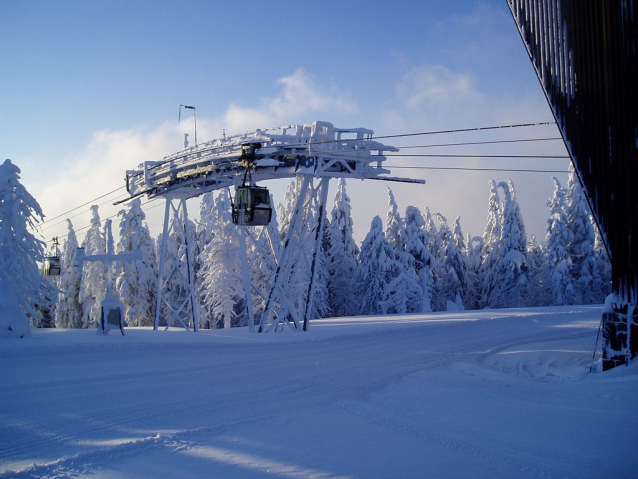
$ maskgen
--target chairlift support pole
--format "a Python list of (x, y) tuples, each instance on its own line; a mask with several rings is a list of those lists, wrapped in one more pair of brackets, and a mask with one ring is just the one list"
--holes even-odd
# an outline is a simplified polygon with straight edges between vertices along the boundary
[[(154, 330), (158, 329), (162, 306), (165, 305), (169, 312), (166, 329), (176, 322), (180, 323), (186, 330), (190, 331), (188, 325), (189, 321), (184, 322), (181, 312), (188, 308), (194, 331), (198, 332), (198, 312), (194, 278), (194, 272), (192, 264), (192, 247), (188, 236), (188, 220), (186, 202), (188, 196), (181, 194), (166, 195), (166, 203), (158, 274), (156, 308), (154, 326)], [(181, 281), (187, 291), (187, 295), (179, 305), (172, 304), (166, 297), (166, 290), (173, 278)], [(167, 251), (167, 243), (169, 235), (173, 232), (177, 233), (182, 241), (181, 247), (176, 253), (176, 258), (171, 252)], [(168, 265), (166, 259), (170, 259)]]

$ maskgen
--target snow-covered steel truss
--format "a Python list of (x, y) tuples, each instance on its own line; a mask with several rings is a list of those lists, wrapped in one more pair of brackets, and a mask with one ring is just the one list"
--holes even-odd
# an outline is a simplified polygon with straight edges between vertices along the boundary
[[(306, 229), (310, 202), (314, 202), (314, 210), (324, 216), (329, 178), (345, 178), (424, 183), (424, 181), (389, 176), (390, 171), (382, 167), (385, 152), (397, 152), (396, 148), (379, 143), (373, 139), (373, 131), (365, 128), (340, 129), (327, 122), (318, 121), (304, 125), (293, 125), (245, 133), (210, 141), (181, 151), (166, 157), (161, 161), (146, 161), (136, 170), (126, 172), (127, 189), (132, 198), (143, 195), (167, 198), (160, 258), (156, 322), (157, 329), (160, 311), (168, 281), (161, 278), (178, 277), (189, 292), (185, 302), (172, 310), (172, 321), (177, 320), (188, 329), (181, 313), (190, 305), (193, 328), (197, 330), (197, 309), (191, 253), (188, 245), (186, 199), (217, 189), (242, 185), (247, 162), (242, 156), (242, 145), (259, 144), (251, 164), (250, 178), (252, 182), (301, 176), (303, 182), (285, 243), (279, 254), (270, 290), (267, 295), (262, 292), (266, 305), (260, 320), (259, 331), (277, 330), (278, 325), (287, 324), (296, 330), (306, 330), (312, 307), (316, 256), (322, 235), (323, 220), (312, 230)], [(294, 263), (301, 260), (309, 262), (311, 272), (304, 301), (294, 301), (285, 295), (284, 286), (289, 279)], [(185, 247), (183, 254), (170, 256), (165, 247), (169, 225), (181, 225)], [(248, 278), (244, 227), (240, 227), (245, 292), (250, 306), (251, 286)], [(301, 251), (299, 237), (305, 231), (315, 235), (313, 251)], [(253, 315), (249, 305), (249, 327), (254, 328)], [(314, 178), (320, 179), (318, 187), (314, 187)], [(173, 201), (179, 201), (179, 207), (173, 206)], [(168, 277), (164, 270), (171, 267)]]

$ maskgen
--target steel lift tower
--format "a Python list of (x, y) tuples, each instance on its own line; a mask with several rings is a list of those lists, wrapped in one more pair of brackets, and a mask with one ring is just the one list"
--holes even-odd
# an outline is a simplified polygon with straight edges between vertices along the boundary
[[(186, 200), (214, 190), (234, 186), (236, 191), (232, 217), (238, 229), (249, 326), (250, 331), (276, 331), (288, 326), (295, 331), (306, 330), (312, 309), (316, 271), (316, 259), (322, 237), (329, 180), (335, 178), (393, 181), (424, 184), (423, 180), (393, 177), (382, 165), (386, 159), (384, 152), (397, 152), (396, 148), (374, 141), (373, 131), (365, 128), (340, 129), (327, 122), (317, 121), (306, 125), (293, 125), (250, 132), (210, 141), (178, 152), (159, 161), (146, 161), (136, 169), (126, 173), (126, 185), (131, 199), (143, 195), (153, 198), (164, 197), (166, 202), (160, 258), (155, 329), (157, 329), (162, 308), (169, 313), (167, 327), (178, 323), (186, 329), (197, 331), (199, 305), (195, 289), (192, 242), (189, 237)], [(271, 205), (268, 190), (255, 184), (261, 181), (296, 177), (301, 185), (285, 241), (271, 266), (274, 272), (269, 291), (260, 291), (249, 281), (246, 242), (251, 241), (256, 249), (272, 244), (268, 227), (256, 228), (270, 222)], [(310, 275), (302, 293), (289, 298), (284, 287), (291, 275), (295, 265), (302, 261), (309, 265)], [(265, 308), (256, 329), (251, 304), (252, 289), (264, 300)], [(187, 293), (181, 304), (172, 304), (166, 300), (167, 287), (182, 287)], [(167, 251), (167, 239), (170, 234), (177, 235), (181, 243), (178, 251)], [(318, 224), (309, 226), (308, 211), (318, 211)], [(299, 246), (303, 244), (315, 244), (311, 251), (305, 251)], [(312, 242), (300, 241), (305, 235), (312, 235)], [(273, 257), (272, 252), (264, 252), (263, 257)]]

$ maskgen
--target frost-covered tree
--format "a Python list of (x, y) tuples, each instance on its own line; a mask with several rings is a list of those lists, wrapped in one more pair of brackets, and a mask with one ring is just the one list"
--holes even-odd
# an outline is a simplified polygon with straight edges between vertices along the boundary
[[(37, 263), (43, 260), (44, 242), (36, 238), (27, 228), (34, 229), (44, 216), (38, 203), (28, 192), (20, 182), (20, 169), (8, 159), (0, 166), (0, 286), (2, 290), (3, 302), (0, 314), (0, 330), (22, 337), (30, 332), (29, 322), (24, 314), (28, 314), (33, 320), (37, 317), (36, 307), (45, 306), (49, 298), (57, 294), (57, 290), (40, 275)], [(16, 313), (9, 315), (9, 310)]]
[(595, 273), (592, 285), (592, 304), (600, 304), (604, 303), (605, 299), (611, 292), (611, 263), (598, 228), (595, 228), (595, 236), (594, 249), (596, 262)]
[(489, 183), (490, 187), (490, 196), (488, 202), (488, 217), (483, 236), (483, 249), (481, 255), (481, 265), (479, 269), (479, 277), (482, 283), (478, 307), (483, 308), (490, 305), (490, 298), (496, 286), (495, 270), (498, 259), (498, 249), (501, 237), (502, 225), (502, 210), (497, 187), (496, 182), (492, 179)]
[(359, 314), (365, 315), (384, 314), (385, 311), (381, 303), (385, 298), (385, 294), (388, 286), (393, 279), (394, 263), (396, 263), (394, 248), (387, 241), (384, 234), (382, 220), (378, 215), (372, 219), (371, 227), (362, 244), (359, 257), (359, 265), (354, 276), (355, 293), (359, 303)]
[(524, 305), (534, 307), (550, 305), (551, 301), (551, 283), (549, 280), (547, 264), (547, 256), (544, 245), (538, 242), (533, 234), (527, 244), (528, 272), (527, 270), (528, 281), (528, 285), (524, 300)]
[(467, 268), (467, 291), (465, 299), (465, 305), (466, 309), (477, 309), (481, 306), (482, 282), (480, 279), (481, 255), (483, 249), (483, 238), (479, 236), (472, 237), (469, 233), (467, 236), (467, 256), (466, 260)]
[(573, 304), (574, 298), (574, 286), (571, 271), (572, 265), (568, 247), (573, 241), (573, 233), (568, 227), (568, 218), (566, 210), (566, 204), (565, 191), (558, 180), (554, 177), (555, 190), (552, 199), (548, 201), (547, 205), (550, 209), (550, 216), (547, 223), (547, 237), (548, 275), (550, 279), (555, 305)]
[(55, 312), (55, 323), (57, 328), (81, 328), (81, 323), (82, 309), (79, 300), (81, 281), (81, 275), (76, 257), (78, 245), (77, 238), (71, 222), (68, 218), (68, 234), (63, 246), (60, 260), (61, 270), (59, 285), (61, 292), (58, 296), (58, 305)]
[(409, 308), (408, 312), (428, 312), (432, 311), (432, 302), (435, 289), (434, 270), (436, 266), (436, 262), (427, 247), (428, 239), (425, 229), (425, 221), (418, 208), (409, 205), (405, 214), (405, 226), (402, 230), (400, 239), (402, 247), (402, 251), (413, 258), (413, 263), (416, 279), (421, 289), (420, 299), (417, 305)]
[[(82, 306), (81, 328), (97, 327), (101, 317), (101, 302), (104, 298), (106, 293), (107, 267), (101, 262), (97, 261), (95, 262), (85, 262), (83, 267), (82, 276), (82, 282), (80, 290), (80, 302)], [(82, 246), (87, 256), (106, 253), (106, 242), (104, 233), (102, 228), (97, 205), (91, 206), (92, 215), (91, 225), (85, 236)]]
[(595, 240), (595, 228), (593, 224), (585, 196), (572, 165), (568, 183), (567, 200), (567, 214), (568, 228), (572, 234), (572, 241), (567, 246), (569, 256), (571, 260), (571, 274), (574, 285), (574, 300), (576, 304), (593, 304), (595, 295), (594, 286), (595, 278), (598, 273), (594, 248)]
[(387, 241), (397, 250), (400, 248), (400, 241), (401, 231), (403, 228), (403, 222), (400, 216), (395, 198), (392, 191), (388, 186), (388, 197), (389, 209), (386, 217), (385, 228), (385, 236)]
[(446, 300), (446, 309), (450, 310), (450, 304), (457, 310), (465, 310), (465, 299), (467, 295), (467, 267), (466, 258), (464, 254), (465, 246), (459, 219), (458, 216), (454, 223), (452, 232), (447, 226), (447, 222), (444, 218), (441, 222), (440, 236), (442, 239), (442, 243), (444, 252), (442, 265), (439, 269), (444, 272), (443, 277), (445, 280), (441, 287), (441, 296)]
[(351, 215), (350, 199), (346, 193), (346, 186), (345, 179), (340, 179), (331, 215), (332, 219), (328, 226), (328, 242), (330, 246), (327, 252), (327, 266), (329, 274), (328, 287), (331, 308), (334, 316), (351, 316), (357, 314), (357, 303), (354, 293), (353, 277), (358, 265), (357, 260), (359, 249), (353, 237), (353, 221)]
[[(414, 259), (409, 255), (404, 253), (404, 257), (398, 260), (396, 251), (385, 238), (381, 217), (376, 216), (372, 221), (370, 230), (362, 244), (359, 259), (359, 266), (354, 276), (355, 291), (360, 303), (360, 314), (382, 314), (403, 313), (407, 312), (409, 307), (414, 308), (420, 302), (422, 295), (422, 290), (416, 280), (414, 269)], [(409, 257), (411, 261), (407, 269), (404, 260)]]
[(513, 307), (521, 307), (527, 283), (527, 258), (526, 254), (527, 240), (524, 225), (512, 183), (510, 179), (507, 183), (502, 182), (498, 185), (504, 192), (501, 240), (499, 244), (495, 274), (496, 286), (490, 298), (490, 304), (492, 308)]
[(141, 208), (141, 202), (138, 198), (129, 203), (127, 210), (122, 210), (117, 214), (121, 217), (119, 226), (120, 236), (116, 251), (126, 253), (137, 250), (141, 251), (141, 260), (120, 262), (116, 266), (117, 271), (116, 290), (125, 308), (125, 321), (130, 326), (151, 326), (154, 322), (156, 299), (157, 277), (157, 262), (154, 243), (145, 220), (145, 214)]
[(218, 212), (217, 222), (213, 227), (213, 234), (211, 242), (205, 246), (202, 252), (202, 285), (204, 293), (202, 305), (207, 317), (212, 317), (212, 328), (227, 328), (238, 326), (245, 317), (243, 313), (245, 306), (241, 258), (239, 248), (239, 238), (237, 227), (232, 221), (230, 200), (227, 190), (221, 190), (215, 200), (215, 208)]

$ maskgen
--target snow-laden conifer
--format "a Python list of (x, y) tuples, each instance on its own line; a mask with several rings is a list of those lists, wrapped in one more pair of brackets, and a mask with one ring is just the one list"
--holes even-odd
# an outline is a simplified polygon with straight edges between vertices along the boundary
[(594, 249), (595, 237), (595, 228), (593, 224), (585, 196), (573, 166), (571, 166), (567, 192), (567, 214), (568, 228), (572, 234), (572, 240), (568, 247), (568, 253), (571, 259), (571, 273), (574, 284), (574, 300), (576, 304), (591, 304), (594, 300), (595, 293), (594, 288), (594, 283), (598, 274)]
[(202, 268), (203, 308), (207, 317), (212, 318), (212, 328), (228, 328), (240, 325), (241, 319), (245, 319), (242, 307), (245, 308), (245, 303), (241, 260), (239, 248), (239, 238), (237, 227), (232, 221), (230, 199), (227, 190), (220, 190), (215, 200), (215, 208), (217, 212), (217, 222), (213, 227), (212, 241), (202, 250)]
[(401, 231), (403, 228), (403, 221), (400, 216), (395, 198), (392, 191), (388, 186), (388, 197), (389, 209), (387, 213), (385, 225), (385, 236), (387, 241), (396, 249), (400, 248), (400, 241)]
[(26, 316), (18, 314), (14, 315), (8, 314), (9, 310), (17, 312), (21, 310), (34, 320), (37, 316), (36, 307), (46, 306), (47, 300), (57, 294), (57, 290), (40, 275), (37, 263), (43, 261), (44, 242), (36, 238), (27, 228), (35, 229), (37, 225), (44, 217), (41, 208), (35, 199), (20, 182), (20, 169), (8, 159), (0, 166), (0, 283), (2, 283), (3, 310), (0, 314), (0, 329), (21, 337), (29, 333), (30, 329)]
[(547, 255), (545, 249), (545, 245), (537, 241), (533, 234), (527, 244), (528, 271), (527, 269), (528, 285), (524, 300), (524, 306), (533, 307), (550, 305), (552, 300), (551, 283), (548, 276), (547, 259)]
[(415, 279), (414, 268), (410, 271), (405, 268), (403, 262), (397, 259), (396, 252), (386, 239), (383, 230), (383, 224), (380, 217), (376, 216), (372, 221), (370, 230), (362, 244), (359, 259), (359, 265), (354, 277), (355, 291), (359, 300), (359, 305), (360, 314), (381, 314), (406, 312), (409, 305), (419, 302), (422, 291)]
[(447, 229), (444, 234), (439, 235), (443, 238), (444, 252), (444, 258), (442, 268), (445, 272), (446, 282), (441, 288), (441, 295), (448, 301), (454, 304), (455, 310), (464, 310), (467, 293), (467, 266), (465, 252), (465, 245), (460, 224), (460, 218), (457, 217), (453, 226), (453, 231)]
[(137, 250), (141, 251), (141, 259), (134, 261), (118, 262), (117, 267), (116, 290), (125, 308), (125, 320), (128, 326), (150, 326), (154, 323), (156, 300), (157, 278), (157, 262), (154, 244), (147, 225), (144, 221), (145, 215), (141, 208), (141, 203), (139, 199), (133, 199), (126, 210), (121, 210), (118, 214), (121, 218), (119, 227), (120, 237), (117, 247), (117, 253), (126, 253)]
[(467, 246), (467, 256), (466, 260), (467, 268), (467, 291), (465, 299), (465, 305), (466, 309), (477, 309), (481, 306), (482, 285), (482, 281), (480, 280), (481, 256), (483, 249), (483, 238), (480, 236), (472, 236), (468, 233), (466, 242)]
[(488, 202), (488, 216), (486, 225), (483, 236), (483, 249), (481, 255), (481, 265), (479, 271), (479, 277), (482, 284), (478, 307), (482, 308), (490, 305), (490, 300), (492, 293), (496, 287), (496, 282), (495, 271), (498, 258), (498, 250), (501, 237), (502, 224), (502, 211), (496, 183), (494, 180), (490, 180), (490, 196)]
[(328, 226), (329, 248), (327, 255), (329, 278), (328, 284), (331, 310), (335, 316), (351, 316), (357, 313), (357, 303), (354, 293), (353, 277), (358, 265), (357, 260), (359, 249), (353, 237), (353, 221), (351, 215), (351, 207), (349, 198), (346, 192), (346, 186), (345, 179), (340, 179), (331, 215), (332, 219)]
[(81, 322), (82, 311), (79, 299), (81, 280), (81, 274), (76, 257), (78, 245), (77, 238), (71, 221), (67, 218), (68, 228), (68, 234), (62, 249), (60, 261), (61, 271), (59, 284), (59, 288), (62, 292), (58, 296), (58, 305), (55, 312), (55, 323), (57, 328), (81, 328)]
[(363, 241), (360, 249), (359, 264), (354, 276), (355, 292), (358, 299), (358, 306), (359, 314), (363, 315), (382, 314), (383, 312), (380, 302), (384, 299), (384, 294), (388, 285), (392, 280), (393, 263), (395, 262), (395, 251), (385, 238), (382, 221), (379, 216), (375, 216), (372, 221), (370, 230)]
[[(97, 327), (101, 317), (101, 302), (104, 298), (106, 293), (107, 267), (101, 262), (97, 261), (95, 262), (84, 262), (82, 274), (82, 282), (80, 292), (80, 302), (82, 306), (81, 328)], [(87, 256), (106, 253), (106, 242), (100, 219), (97, 204), (91, 207), (92, 214), (91, 225), (85, 236), (82, 246)]]
[(421, 289), (421, 295), (417, 305), (414, 307), (409, 308), (409, 312), (428, 312), (432, 311), (432, 302), (435, 285), (434, 280), (434, 270), (436, 267), (436, 262), (427, 247), (428, 239), (425, 229), (425, 221), (418, 208), (412, 206), (408, 206), (405, 215), (405, 226), (401, 232), (401, 239), (402, 251), (412, 257), (416, 279)]
[(524, 225), (512, 183), (510, 179), (507, 183), (502, 182), (498, 185), (504, 192), (501, 239), (499, 245), (495, 274), (496, 286), (490, 299), (490, 304), (492, 308), (511, 307), (521, 307), (527, 283), (527, 258), (526, 254), (527, 240)]
[(550, 216), (547, 223), (547, 235), (548, 275), (550, 279), (555, 305), (573, 304), (574, 298), (574, 286), (571, 274), (572, 261), (567, 247), (573, 242), (573, 233), (568, 227), (568, 218), (566, 210), (566, 204), (565, 191), (558, 180), (554, 177), (555, 190), (552, 199), (548, 201), (547, 205), (550, 209)]

